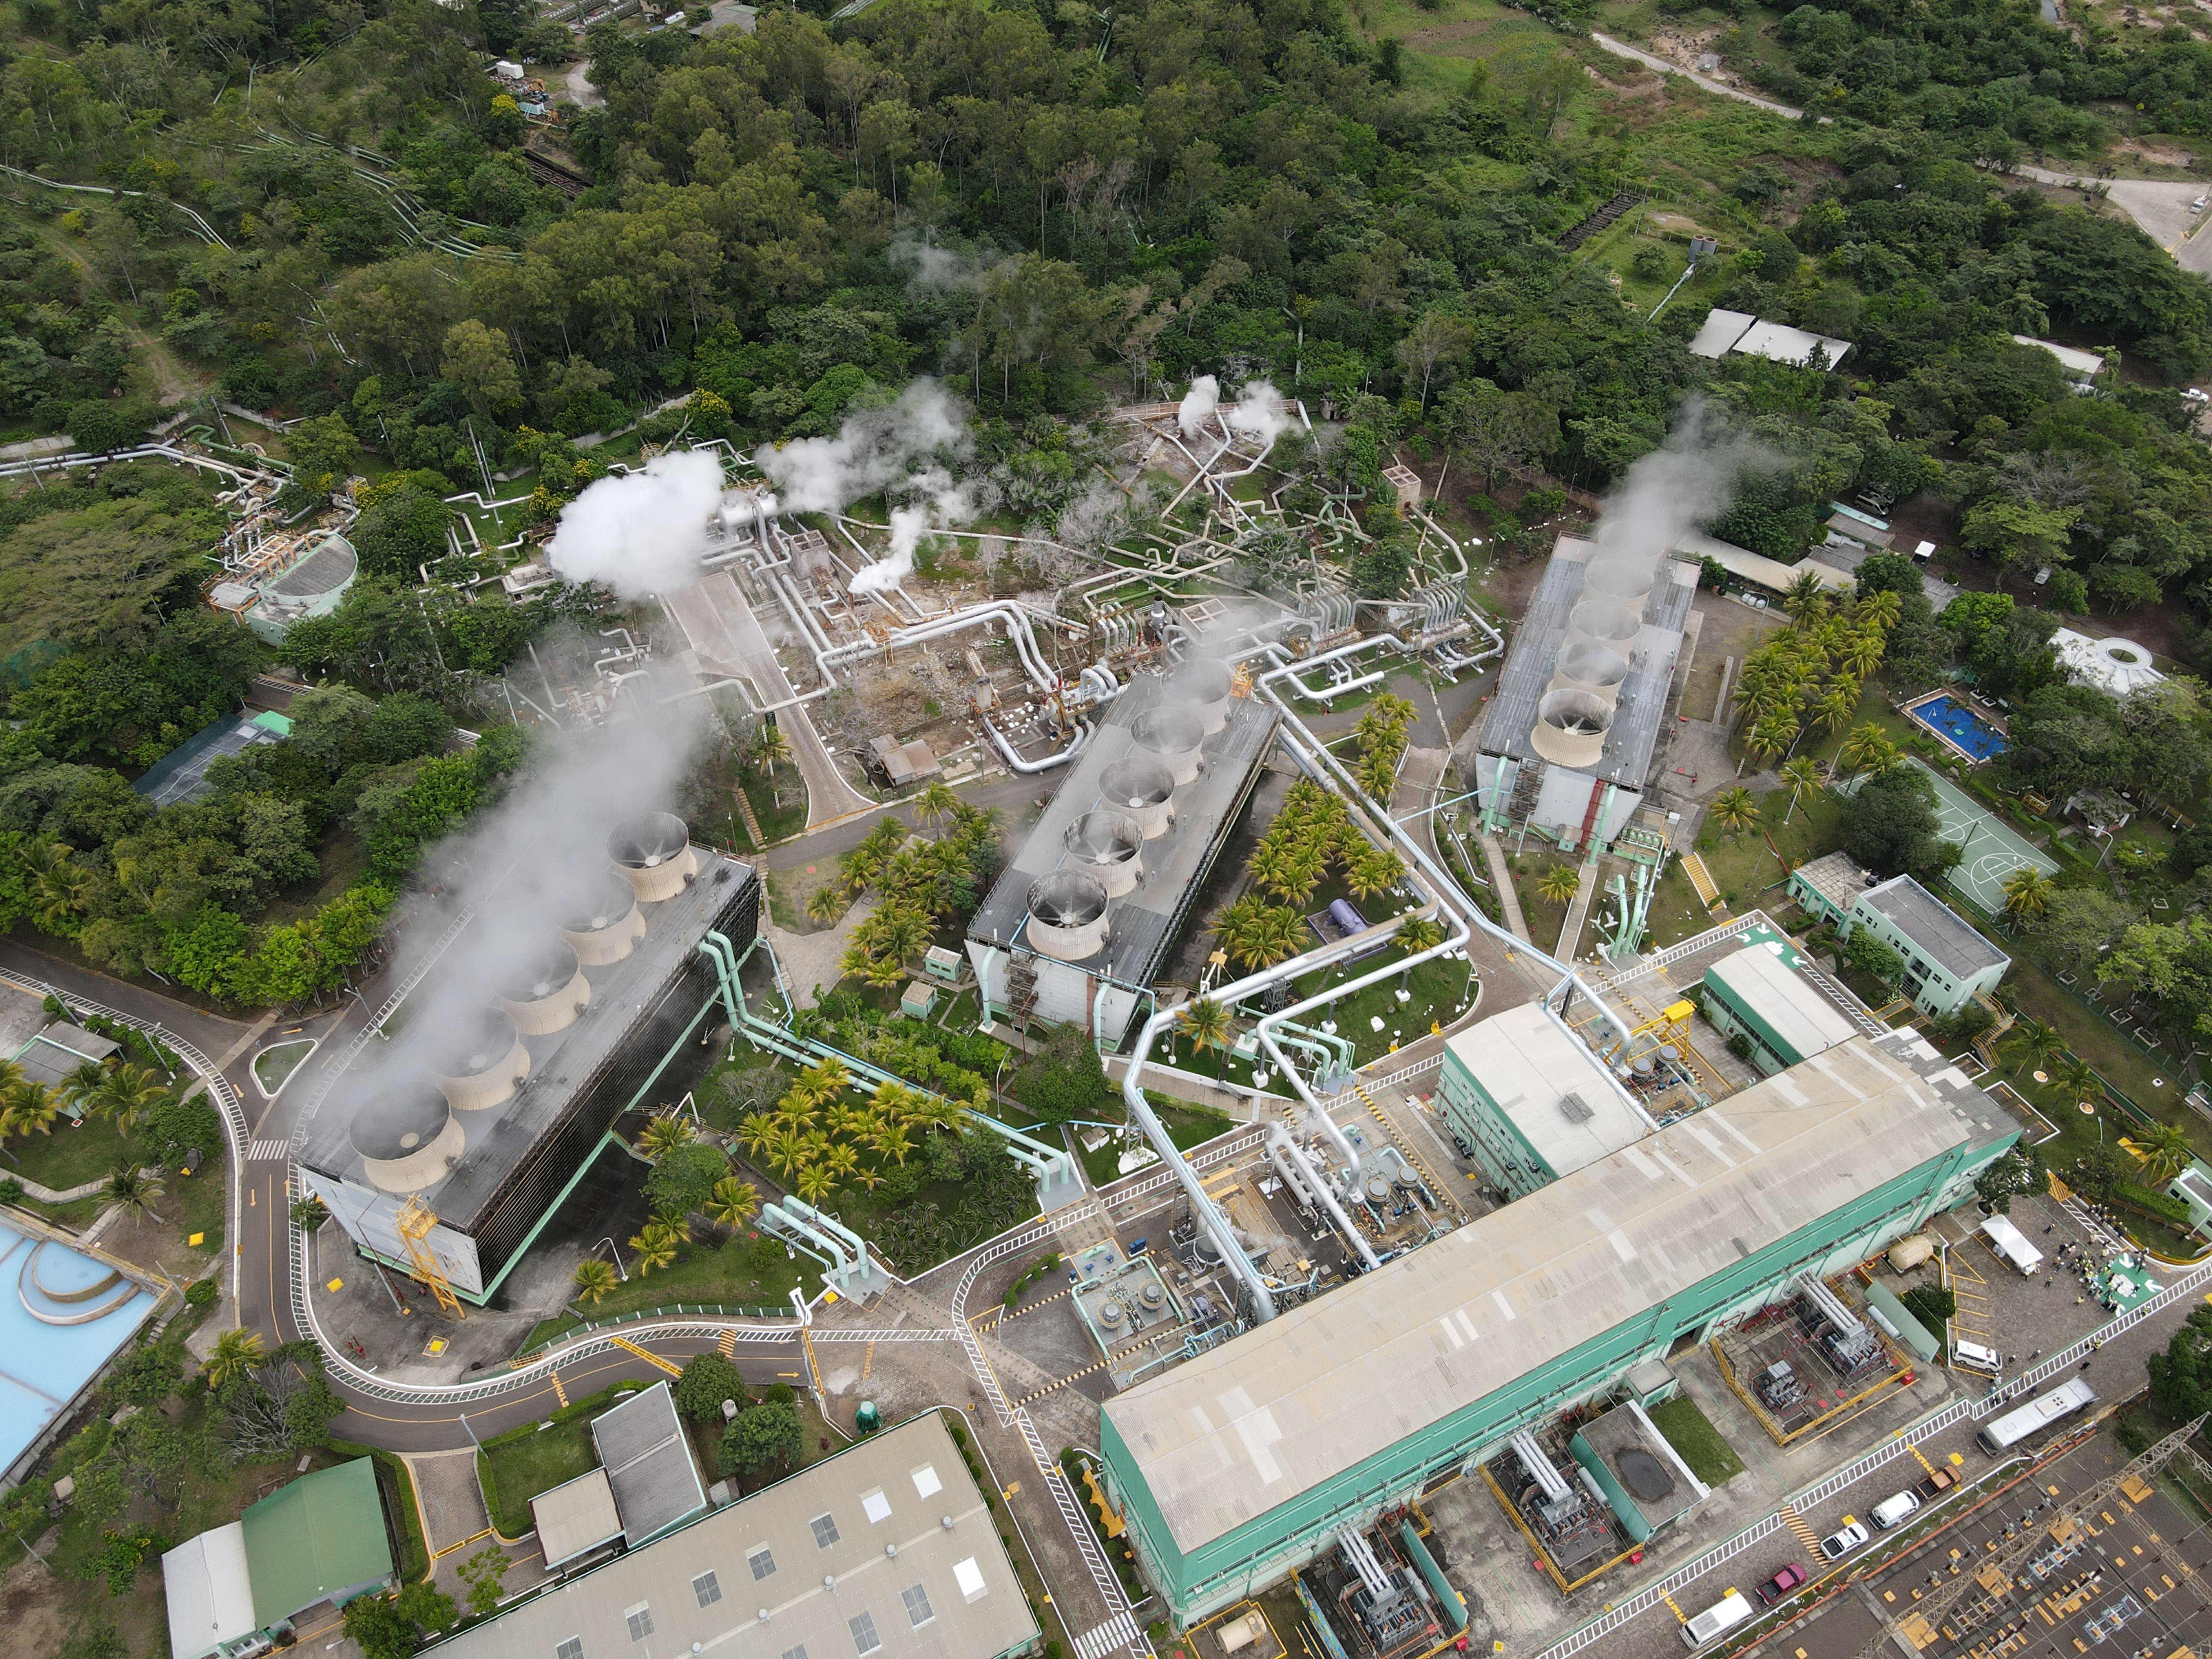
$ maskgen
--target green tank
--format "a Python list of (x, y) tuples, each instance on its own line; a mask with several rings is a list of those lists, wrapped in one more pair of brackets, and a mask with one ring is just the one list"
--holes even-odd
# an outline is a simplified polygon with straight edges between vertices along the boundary
[(872, 1401), (863, 1401), (857, 1408), (855, 1422), (856, 1431), (863, 1435), (872, 1434), (882, 1428), (882, 1419), (877, 1405)]

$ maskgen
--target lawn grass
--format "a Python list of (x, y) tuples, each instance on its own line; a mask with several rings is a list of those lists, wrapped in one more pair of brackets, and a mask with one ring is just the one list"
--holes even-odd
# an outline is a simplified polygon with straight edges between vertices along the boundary
[(112, 1117), (90, 1117), (73, 1127), (66, 1117), (58, 1119), (48, 1134), (32, 1133), (12, 1140), (8, 1146), (7, 1172), (60, 1192), (89, 1181), (103, 1179), (120, 1164), (143, 1158), (118, 1131)]
[(641, 1273), (625, 1250), (630, 1274), (602, 1300), (581, 1310), (580, 1318), (574, 1307), (536, 1326), (524, 1343), (525, 1352), (583, 1325), (631, 1313), (679, 1304), (784, 1308), (810, 1264), (803, 1259), (793, 1262), (773, 1240), (750, 1238), (742, 1231), (720, 1249), (694, 1243), (672, 1267), (650, 1273)]
[[(1146, 1098), (1179, 1151), (1187, 1152), (1240, 1127), (1232, 1119), (1200, 1107), (1172, 1100), (1147, 1089)], [(1123, 1177), (1117, 1163), (1122, 1148), (1119, 1138), (1112, 1138), (1097, 1149), (1080, 1150), (1081, 1158), (1091, 1187), (1102, 1187)], [(1118, 1117), (1122, 1108), (1113, 1109)]]
[(490, 1441), (478, 1454), (479, 1471), (491, 1520), (503, 1537), (517, 1538), (533, 1528), (528, 1500), (599, 1466), (588, 1419), (580, 1418), (528, 1433)]
[(1759, 797), (1759, 823), (1733, 837), (1709, 821), (1696, 846), (1727, 904), (1734, 910), (1779, 905), (1788, 870), (1843, 845), (1842, 799), (1822, 788), (1798, 792), (1794, 812), (1791, 808), (1792, 790), (1784, 786)]
[(257, 1053), (252, 1063), (255, 1078), (264, 1092), (273, 1097), (297, 1067), (314, 1048), (316, 1043), (311, 1039), (301, 1039), (272, 1045)]
[[(804, 830), (808, 813), (806, 790), (794, 767), (780, 767), (775, 784), (756, 771), (747, 770), (741, 783), (767, 842), (772, 844)], [(779, 801), (777, 790), (780, 784), (781, 797)]]
[(1671, 1400), (1648, 1408), (1648, 1415), (1696, 1476), (1710, 1486), (1718, 1486), (1743, 1471), (1743, 1462), (1687, 1393), (1678, 1392)]

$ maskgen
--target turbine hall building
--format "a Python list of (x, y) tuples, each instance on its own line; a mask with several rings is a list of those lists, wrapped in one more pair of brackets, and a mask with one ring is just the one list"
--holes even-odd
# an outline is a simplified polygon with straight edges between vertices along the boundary
[[(750, 867), (690, 842), (683, 820), (659, 812), (625, 826), (611, 838), (611, 862), (561, 915), (525, 919), (543, 938), (527, 958), (428, 994), (482, 994), (484, 1003), (409, 1066), (366, 1066), (342, 1075), (301, 1133), (298, 1158), (307, 1183), (363, 1253), (426, 1280), (432, 1263), (461, 1299), (484, 1305), (604, 1148), (611, 1128), (720, 1006), (717, 969), (701, 947), (711, 932), (744, 954), (757, 933), (760, 883)], [(477, 930), (512, 933), (517, 918), (497, 914), (515, 884), (510, 877), (448, 948), (449, 958), (465, 965)], [(436, 1223), (412, 1241), (398, 1227), (401, 1213), (417, 1200)]]
[(1161, 974), (1195, 899), (1261, 774), (1277, 724), (1272, 708), (1232, 693), (1233, 676), (1224, 663), (1193, 658), (1166, 676), (1139, 673), (1101, 714), (1095, 734), (1069, 765), (1064, 781), (972, 919), (966, 942), (987, 1017), (1074, 1025), (1108, 1047), (1118, 1047), (1139, 1012), (1152, 1008), (1151, 984)]
[(1100, 1447), (1110, 1490), (1146, 1573), (1184, 1627), (1335, 1547), (1337, 1535), (1492, 1454), (1515, 1432), (1608, 1391), (1637, 1364), (1796, 1292), (1798, 1281), (1857, 1262), (1971, 1193), (1974, 1175), (2018, 1139), (2018, 1126), (1915, 1032), (1905, 1030), (1876, 1040), (1860, 1036), (1567, 1174), (1518, 1200), (1111, 1399), (1103, 1409)]

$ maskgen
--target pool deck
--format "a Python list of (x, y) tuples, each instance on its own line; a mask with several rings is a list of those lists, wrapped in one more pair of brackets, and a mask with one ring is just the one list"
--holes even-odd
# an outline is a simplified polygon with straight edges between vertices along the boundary
[(1995, 755), (1978, 756), (1961, 744), (1947, 731), (1918, 711), (1936, 702), (1948, 702), (1961, 709), (2009, 743), (2009, 732), (2001, 719), (1992, 713), (1972, 706), (1970, 694), (1955, 688), (1946, 688), (1924, 694), (1902, 707), (1899, 711), (1904, 717), (1935, 739), (1960, 761), (1970, 766), (1985, 765)]

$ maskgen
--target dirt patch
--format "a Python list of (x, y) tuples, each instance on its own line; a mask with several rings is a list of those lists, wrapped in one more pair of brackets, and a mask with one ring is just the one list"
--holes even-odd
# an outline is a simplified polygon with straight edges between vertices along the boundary
[(2164, 144), (2133, 138), (2121, 138), (2115, 143), (2113, 154), (2116, 157), (2137, 157), (2148, 165), (2191, 170), (2198, 165), (2197, 153), (2170, 144)]

